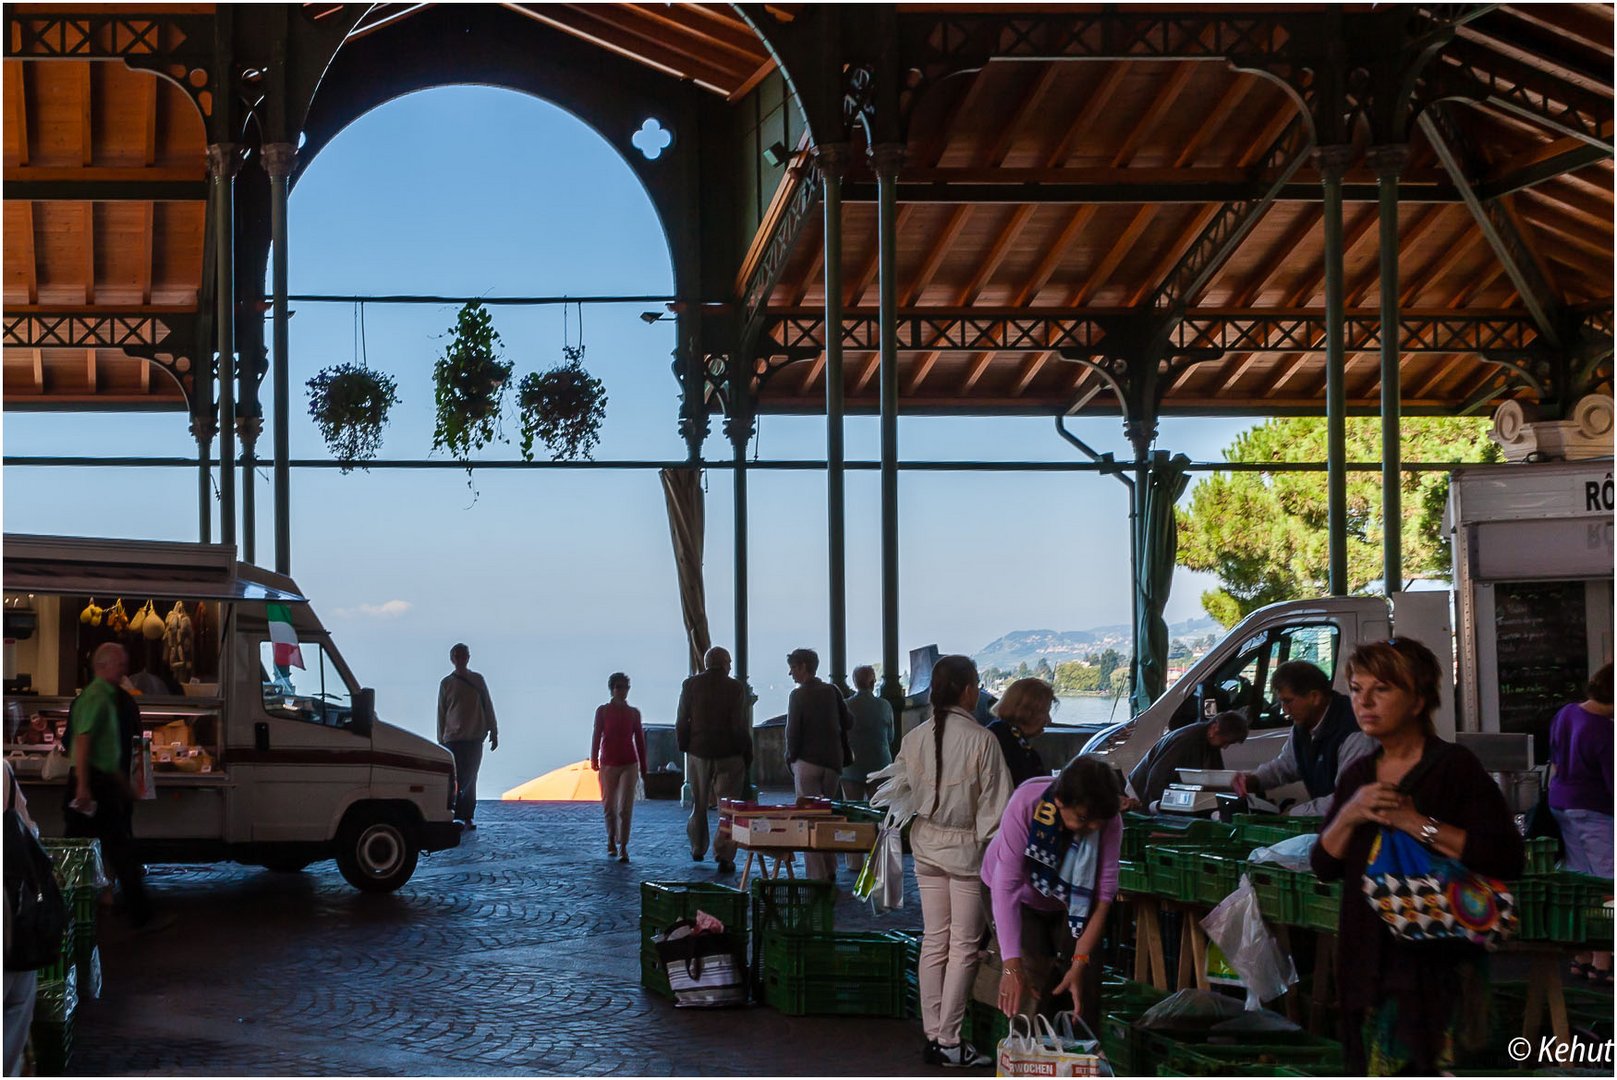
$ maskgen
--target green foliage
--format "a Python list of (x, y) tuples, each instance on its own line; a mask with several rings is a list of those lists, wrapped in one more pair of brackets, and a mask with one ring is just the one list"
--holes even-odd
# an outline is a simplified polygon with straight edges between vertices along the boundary
[(1049, 660), (1047, 657), (1041, 656), (1034, 669), (1034, 677), (1048, 682), (1053, 680), (1054, 672)]
[(1032, 672), (1027, 662), (1024, 660), (1019, 662), (1013, 674), (1013, 679), (1020, 679), (1032, 677)]
[(306, 383), (310, 399), (309, 410), (329, 451), (342, 464), (341, 472), (351, 472), (353, 463), (373, 459), (381, 445), (383, 429), (390, 409), (399, 402), (395, 380), (385, 374), (355, 363), (345, 363), (324, 368)]
[(1104, 687), (1098, 666), (1078, 661), (1066, 661), (1056, 665), (1054, 683), (1058, 695), (1085, 694), (1100, 693)]
[(532, 460), (532, 450), (536, 437), (544, 442), (555, 458), (565, 460), (589, 459), (599, 440), (599, 430), (604, 419), (607, 398), (602, 381), (592, 376), (582, 365), (585, 346), (563, 346), (565, 362), (543, 373), (530, 373), (520, 380), (518, 402), (522, 418), (520, 451), (525, 460)]
[[(1203, 608), (1226, 627), (1271, 602), (1324, 594), (1328, 589), (1327, 489), (1323, 472), (1243, 472), (1213, 475), (1193, 488), (1189, 507), (1179, 509), (1179, 566), (1216, 574), (1222, 586), (1202, 595)], [(1440, 527), (1449, 479), (1444, 472), (1403, 474), (1403, 565), (1407, 577), (1447, 578), (1451, 561)], [(1378, 472), (1349, 472), (1346, 486), (1349, 591), (1360, 592), (1382, 575), (1381, 479)], [(1402, 425), (1402, 454), (1407, 461), (1483, 462), (1499, 460), (1498, 449), (1487, 439), (1488, 420), (1469, 418), (1407, 418)], [(1326, 460), (1326, 422), (1319, 417), (1269, 420), (1240, 435), (1224, 455), (1231, 462), (1301, 462)], [(1350, 418), (1347, 423), (1347, 455), (1349, 461), (1377, 461), (1380, 456), (1380, 421), (1375, 418)]]
[(488, 311), (476, 301), (463, 306), (443, 356), (434, 364), (436, 418), (433, 447), (446, 449), (463, 462), (468, 462), (471, 454), (499, 439), (499, 417), (513, 365), (499, 360), (497, 352), (502, 343)]

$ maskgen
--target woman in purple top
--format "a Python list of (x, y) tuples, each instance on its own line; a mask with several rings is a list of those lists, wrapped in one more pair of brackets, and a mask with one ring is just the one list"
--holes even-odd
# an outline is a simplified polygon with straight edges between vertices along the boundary
[(993, 918), (1003, 965), (998, 1006), (1007, 1015), (1060, 1009), (1055, 999), (1070, 992), (1074, 1009), (1095, 1030), (1099, 1017), (1100, 960), (1096, 954), (1116, 891), (1122, 828), (1119, 787), (1114, 771), (1097, 757), (1081, 756), (1073, 758), (1055, 779), (1033, 778), (1021, 784), (1008, 802), (998, 832), (985, 853), (981, 877), (990, 889)]
[[(1566, 869), (1608, 878), (1613, 875), (1613, 665), (1609, 662), (1596, 672), (1586, 687), (1587, 700), (1563, 706), (1552, 722), (1550, 738), (1551, 777), (1549, 787), (1549, 804), (1562, 833)], [(1610, 986), (1612, 982), (1612, 953), (1580, 953), (1573, 959), (1573, 974)]]

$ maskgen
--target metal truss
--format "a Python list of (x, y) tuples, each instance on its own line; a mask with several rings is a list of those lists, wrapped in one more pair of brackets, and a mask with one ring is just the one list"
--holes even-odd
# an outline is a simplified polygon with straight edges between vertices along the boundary
[[(900, 313), (897, 323), (898, 350), (959, 352), (1064, 350), (1100, 356), (1120, 346), (1107, 338), (1107, 325), (1138, 316), (1137, 312), (1095, 310), (1003, 313), (940, 311)], [(1282, 313), (1213, 310), (1188, 312), (1167, 334), (1167, 352), (1181, 354), (1213, 350), (1227, 354), (1323, 352), (1326, 344), (1324, 312)], [(1475, 314), (1405, 313), (1400, 320), (1400, 351), (1407, 353), (1484, 353), (1535, 356), (1545, 352), (1545, 344), (1531, 318), (1511, 313)], [(794, 358), (817, 354), (824, 346), (824, 314), (815, 310), (771, 313), (759, 344), (760, 355)], [(1345, 349), (1350, 352), (1379, 351), (1381, 336), (1379, 312), (1350, 313), (1345, 320)], [(873, 312), (848, 312), (843, 325), (844, 349), (873, 352), (879, 349), (879, 317)], [(1604, 309), (1608, 328), (1611, 308)]]
[(1527, 66), (1489, 52), (1484, 57), (1460, 47), (1439, 56), (1440, 66), (1426, 80), (1421, 96), (1428, 103), (1450, 98), (1480, 101), (1603, 150), (1608, 155), (1614, 151), (1609, 127), (1613, 116), (1612, 100)]
[(188, 337), (171, 324), (167, 316), (148, 314), (126, 315), (46, 312), (4, 316), (0, 342), (6, 347), (41, 349), (117, 349), (134, 358), (144, 360), (171, 376), (182, 391), (189, 412), (194, 405), (196, 367)]
[(148, 71), (171, 80), (190, 97), (203, 116), (212, 116), (216, 96), (212, 68), (215, 15), (211, 12), (190, 12), (22, 11), (8, 4), (5, 13), (5, 59), (54, 60), (123, 60), (130, 68)]
[(823, 179), (818, 169), (807, 169), (798, 180), (796, 187), (774, 228), (768, 245), (748, 281), (744, 297), (747, 313), (746, 322), (749, 326), (755, 323), (777, 285), (804, 228), (816, 216), (823, 190)]

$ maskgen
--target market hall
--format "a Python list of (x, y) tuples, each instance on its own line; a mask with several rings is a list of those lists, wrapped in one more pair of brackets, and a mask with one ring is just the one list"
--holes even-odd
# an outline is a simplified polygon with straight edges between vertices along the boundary
[[(847, 682), (845, 472), (870, 467), (881, 475), (882, 694), (901, 716), (899, 489), (898, 415), (952, 415), (1117, 416), (1133, 452), (1017, 465), (1112, 474), (1130, 483), (1135, 605), (1132, 699), (1141, 717), (1168, 692), (1162, 614), (1173, 564), (1173, 504), (1195, 466), (1157, 444), (1162, 416), (1325, 414), (1332, 439), (1320, 475), (1329, 494), (1329, 591), (1347, 601), (1346, 416), (1381, 416), (1383, 476), (1446, 464), (1401, 461), (1400, 416), (1492, 413), (1511, 469), (1592, 456), (1597, 494), (1611, 454), (1610, 6), (1149, 10), (768, 6), (220, 6), (141, 12), (111, 7), (7, 8), (5, 408), (183, 411), (197, 442), (198, 481), (197, 540), (238, 546), (242, 565), (191, 572), (179, 552), (157, 553), (165, 639), (176, 600), (196, 634), (228, 604), (273, 647), (274, 607), (291, 604), (293, 636), (312, 643), (322, 629), (292, 582), (287, 357), (286, 197), (303, 169), (356, 116), (412, 89), (467, 81), (505, 86), (563, 104), (623, 151), (665, 221), (674, 268), (675, 384), (687, 461), (615, 464), (666, 471), (671, 520), (701, 520), (699, 474), (729, 475), (735, 515), (734, 675), (749, 681), (747, 498), (749, 440), (770, 413), (825, 413), (829, 605), (828, 681)], [(1108, 1055), (1127, 1072), (1158, 1066), (1124, 1007), (1176, 982), (1207, 980), (1195, 921), (1169, 909), (1198, 902), (1180, 865), (1120, 879), (1109, 989), (1125, 1034)], [(1569, 998), (1547, 975), (1611, 920), (1605, 897), (1551, 875), (1521, 880), (1524, 1015), (1547, 1006), (1556, 1036), (1570, 1034)], [(229, 681), (149, 715), (153, 729), (190, 718), (187, 753), (153, 766), (153, 784), (220, 801), (236, 776), (270, 769), (251, 718), (232, 724)], [(24, 567), (57, 602), (34, 648), (54, 648), (18, 715), (63, 710), (86, 679), (62, 660), (86, 644), (78, 618), (120, 554), (45, 550)], [(1483, 681), (1489, 570), (1472, 593), (1457, 579), (1457, 704), (1448, 733), (1510, 734), (1497, 664)], [(431, 846), (429, 824), (378, 815), (349, 827), (357, 873), (386, 879)], [(1609, 659), (1609, 484), (1604, 497), (1606, 573), (1581, 586), (1588, 668)], [(230, 832), (251, 815), (231, 810), (204, 837), (211, 856), (271, 858), (275, 851), (230, 848), (294, 838)], [(850, 462), (843, 453), (844, 417), (862, 411), (882, 417), (880, 461)], [(45, 1022), (61, 1050), (97, 1039), (93, 1024), (74, 1024), (64, 976)], [(1384, 484), (1383, 581), (1401, 581), (1399, 484)], [(1217, 890), (1219, 850), (1263, 836), (1231, 827), (1197, 834)], [(293, 700), (291, 710), (333, 731), (369, 712), (357, 693), (347, 715)], [(256, 551), (259, 467), (271, 468), (269, 558)], [(706, 610), (686, 605), (693, 671), (707, 642)], [(120, 464), (7, 455), (9, 470)], [(772, 954), (758, 910), (746, 907), (755, 959)], [(509, 1058), (489, 1071), (597, 1071)], [(1365, 620), (1331, 655), (1338, 689)], [(1224, 704), (1268, 706), (1261, 676)], [(713, 418), (734, 451), (707, 456)], [(830, 995), (824, 1007), (858, 1008), (868, 994)], [(699, 586), (700, 545), (677, 560)], [(1522, 606), (1543, 616), (1548, 594), (1526, 590)], [(676, 1033), (690, 1014), (648, 1011)], [(1503, 518), (1479, 523), (1478, 541), (1501, 534)], [(422, 863), (465, 857), (466, 843)], [(1525, 772), (1503, 756), (1489, 771)]]

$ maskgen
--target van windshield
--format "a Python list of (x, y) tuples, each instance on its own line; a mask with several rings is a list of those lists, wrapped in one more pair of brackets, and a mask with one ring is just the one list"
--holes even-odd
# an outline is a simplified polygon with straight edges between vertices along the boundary
[(347, 726), (351, 722), (353, 693), (332, 658), (319, 643), (306, 641), (290, 647), (265, 640), (260, 645), (261, 685), (265, 710), (272, 715), (333, 727)]

